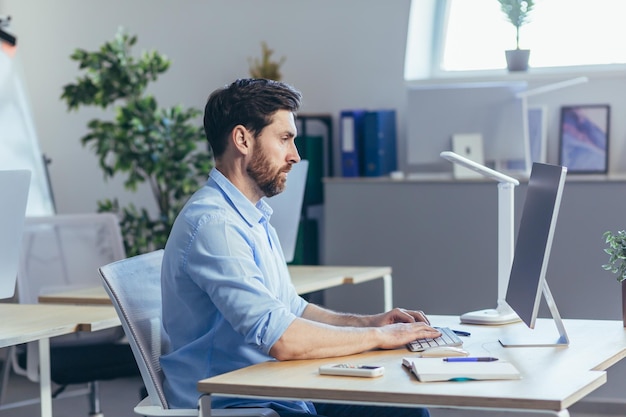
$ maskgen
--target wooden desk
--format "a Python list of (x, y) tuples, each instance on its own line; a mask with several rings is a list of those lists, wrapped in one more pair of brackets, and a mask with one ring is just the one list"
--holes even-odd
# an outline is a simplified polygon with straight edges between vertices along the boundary
[(120, 321), (113, 307), (51, 305), (0, 303), (0, 348), (36, 341), (39, 343), (41, 417), (52, 417), (52, 404), (50, 370), (50, 359), (49, 338), (81, 331), (94, 331), (119, 326)]
[[(393, 309), (391, 267), (364, 267), (342, 266), (311, 266), (291, 265), (289, 269), (294, 286), (299, 294), (304, 294), (316, 291), (323, 290), (343, 285), (356, 284), (382, 278), (384, 282), (384, 300), (385, 310)], [(110, 305), (111, 302), (103, 287), (94, 287), (39, 296), (39, 302), (44, 303), (94, 304)]]
[[(569, 416), (568, 408), (606, 382), (606, 369), (626, 356), (626, 332), (621, 321), (564, 320), (572, 344), (568, 347), (503, 348), (498, 341), (499, 337), (511, 332), (524, 331), (523, 323), (500, 326), (461, 325), (457, 316), (429, 316), (434, 325), (445, 326), (470, 331), (472, 335), (463, 339), (465, 349), (477, 356), (495, 356), (514, 363), (522, 374), (522, 379), (506, 381), (439, 382), (421, 383), (401, 365), (402, 357), (415, 355), (407, 350), (375, 351), (342, 358), (263, 363), (200, 381), (197, 390), (208, 395), (201, 397), (202, 409), (207, 409), (211, 394), (303, 399), (379, 405), (474, 408), (494, 410), (503, 409), (515, 411), (544, 411), (563, 417)], [(355, 378), (318, 375), (318, 369), (321, 364), (344, 362), (384, 365), (386, 374), (379, 378)], [(556, 335), (556, 328), (551, 320), (539, 319), (536, 330)], [(602, 339), (602, 343), (592, 346), (588, 341), (595, 338)]]
[(97, 286), (93, 287), (64, 291), (41, 295), (38, 298), (39, 303), (48, 304), (73, 304), (96, 305), (113, 305), (103, 286)]
[(391, 267), (361, 266), (310, 266), (290, 265), (289, 270), (292, 280), (298, 294), (302, 294), (331, 288), (343, 285), (357, 284), (377, 279), (383, 279), (384, 283), (384, 309), (387, 311), (393, 308), (393, 304)]

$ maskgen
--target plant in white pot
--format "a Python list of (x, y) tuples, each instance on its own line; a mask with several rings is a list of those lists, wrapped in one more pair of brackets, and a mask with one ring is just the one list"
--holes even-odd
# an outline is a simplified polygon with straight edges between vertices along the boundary
[(529, 15), (534, 7), (534, 0), (498, 0), (501, 10), (504, 14), (509, 22), (515, 27), (516, 33), (516, 49), (505, 51), (507, 63), (507, 67), (509, 71), (526, 71), (528, 68), (528, 61), (531, 50), (525, 49), (520, 49), (520, 28), (524, 25), (529, 22)]
[(621, 284), (622, 294), (622, 317), (625, 328), (626, 326), (626, 231), (621, 230), (616, 233), (608, 231), (603, 234), (608, 247), (603, 250), (610, 256), (608, 262), (601, 267), (606, 270), (616, 274), (617, 281)]

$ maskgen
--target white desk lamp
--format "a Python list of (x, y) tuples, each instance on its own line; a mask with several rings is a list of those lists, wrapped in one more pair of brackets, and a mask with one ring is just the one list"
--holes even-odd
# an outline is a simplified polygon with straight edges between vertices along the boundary
[(498, 296), (496, 308), (469, 312), (460, 316), (461, 323), (480, 324), (489, 324), (494, 325), (512, 323), (521, 320), (518, 316), (506, 302), (505, 300), (509, 277), (514, 254), (514, 187), (520, 184), (518, 180), (491, 169), (450, 151), (444, 151), (439, 155), (443, 158), (477, 172), (486, 177), (498, 181)]

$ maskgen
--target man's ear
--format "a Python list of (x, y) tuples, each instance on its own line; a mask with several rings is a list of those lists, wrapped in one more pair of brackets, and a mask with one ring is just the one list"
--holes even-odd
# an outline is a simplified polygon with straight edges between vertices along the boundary
[(251, 137), (249, 133), (245, 127), (241, 125), (236, 125), (231, 132), (231, 136), (230, 138), (233, 143), (235, 147), (240, 153), (245, 154), (249, 153), (252, 145), (251, 141)]

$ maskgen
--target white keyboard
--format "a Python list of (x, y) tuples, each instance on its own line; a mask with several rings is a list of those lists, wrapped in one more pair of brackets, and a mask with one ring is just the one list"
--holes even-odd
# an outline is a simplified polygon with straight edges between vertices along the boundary
[(442, 333), (441, 337), (426, 339), (419, 339), (414, 341), (407, 344), (408, 349), (414, 352), (420, 352), (432, 347), (445, 346), (461, 346), (463, 343), (461, 339), (449, 328), (445, 327), (434, 327)]

